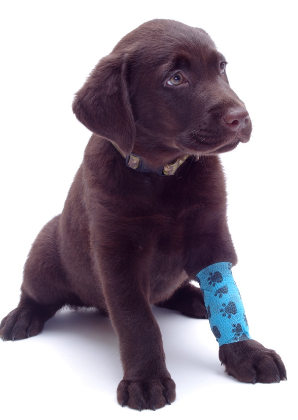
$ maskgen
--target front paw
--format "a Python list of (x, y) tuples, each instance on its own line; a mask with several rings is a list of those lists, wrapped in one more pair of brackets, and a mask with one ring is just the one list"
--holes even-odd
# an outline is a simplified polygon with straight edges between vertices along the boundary
[(273, 350), (269, 350), (255, 340), (246, 340), (244, 341), (222, 345), (219, 350), (219, 356), (220, 360), (225, 366), (227, 373), (242, 382), (253, 383), (259, 382), (264, 383), (280, 382), (280, 380), (286, 379), (286, 369), (279, 355)]
[(123, 379), (120, 383), (117, 390), (117, 398), (119, 403), (122, 407), (126, 405), (131, 408), (136, 409), (140, 411), (144, 409), (149, 409), (153, 410), (164, 407), (167, 404), (171, 404), (175, 399), (175, 383), (170, 377), (154, 379), (127, 380)]

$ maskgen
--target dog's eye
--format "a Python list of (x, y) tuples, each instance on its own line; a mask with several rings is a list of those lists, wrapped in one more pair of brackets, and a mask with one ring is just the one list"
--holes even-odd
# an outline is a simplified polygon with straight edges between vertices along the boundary
[(220, 73), (223, 74), (225, 73), (227, 62), (223, 61), (221, 62), (220, 63)]
[(186, 81), (183, 75), (179, 72), (177, 73), (175, 73), (167, 82), (168, 85), (172, 86), (176, 86), (181, 85), (181, 84), (186, 82)]

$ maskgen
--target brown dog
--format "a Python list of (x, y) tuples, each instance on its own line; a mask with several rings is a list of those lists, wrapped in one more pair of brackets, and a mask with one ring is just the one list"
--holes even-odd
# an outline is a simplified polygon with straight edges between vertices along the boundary
[[(119, 339), (124, 376), (118, 387), (118, 403), (137, 409), (153, 409), (162, 407), (175, 400), (175, 385), (166, 367), (161, 335), (149, 305), (155, 304), (197, 318), (207, 318), (201, 290), (188, 282), (202, 269), (216, 262), (229, 261), (235, 266), (237, 259), (226, 221), (226, 195), (224, 177), (218, 154), (234, 149), (240, 142), (248, 142), (251, 132), (251, 121), (244, 105), (230, 87), (225, 70), (226, 62), (208, 35), (202, 30), (169, 20), (155, 20), (144, 24), (123, 38), (109, 56), (101, 60), (75, 98), (73, 109), (78, 119), (94, 133), (87, 146), (82, 164), (70, 189), (62, 214), (51, 220), (41, 231), (33, 245), (25, 266), (20, 304), (1, 322), (0, 333), (3, 340), (18, 340), (38, 334), (46, 321), (65, 305), (97, 308), (101, 313), (109, 316)], [(221, 345), (219, 356), (229, 374), (244, 382), (272, 382), (287, 378), (280, 356), (253, 340)]]

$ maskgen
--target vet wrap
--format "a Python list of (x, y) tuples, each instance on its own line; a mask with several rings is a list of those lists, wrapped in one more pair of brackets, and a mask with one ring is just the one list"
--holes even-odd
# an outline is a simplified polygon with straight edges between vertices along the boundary
[(233, 277), (231, 270), (232, 264), (228, 262), (221, 262), (209, 266), (199, 272), (196, 276), (202, 290), (209, 320), (212, 331), (220, 345), (251, 339), (243, 305), (239, 291)]

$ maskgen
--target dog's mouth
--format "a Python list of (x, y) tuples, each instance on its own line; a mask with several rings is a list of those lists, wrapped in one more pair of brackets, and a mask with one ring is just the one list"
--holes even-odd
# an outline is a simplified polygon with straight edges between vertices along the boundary
[(214, 153), (218, 154), (228, 152), (236, 148), (240, 142), (240, 140), (237, 140), (223, 146), (221, 146), (213, 151), (208, 152), (208, 154), (212, 154)]
[(246, 129), (242, 130), (238, 132), (230, 133), (222, 136), (222, 134), (214, 133), (214, 135), (203, 135), (197, 132), (193, 131), (187, 135), (185, 141), (182, 141), (183, 147), (188, 150), (197, 154), (207, 155), (212, 154), (219, 154), (228, 152), (234, 149), (241, 143), (245, 143), (249, 141), (251, 132), (251, 126)]

